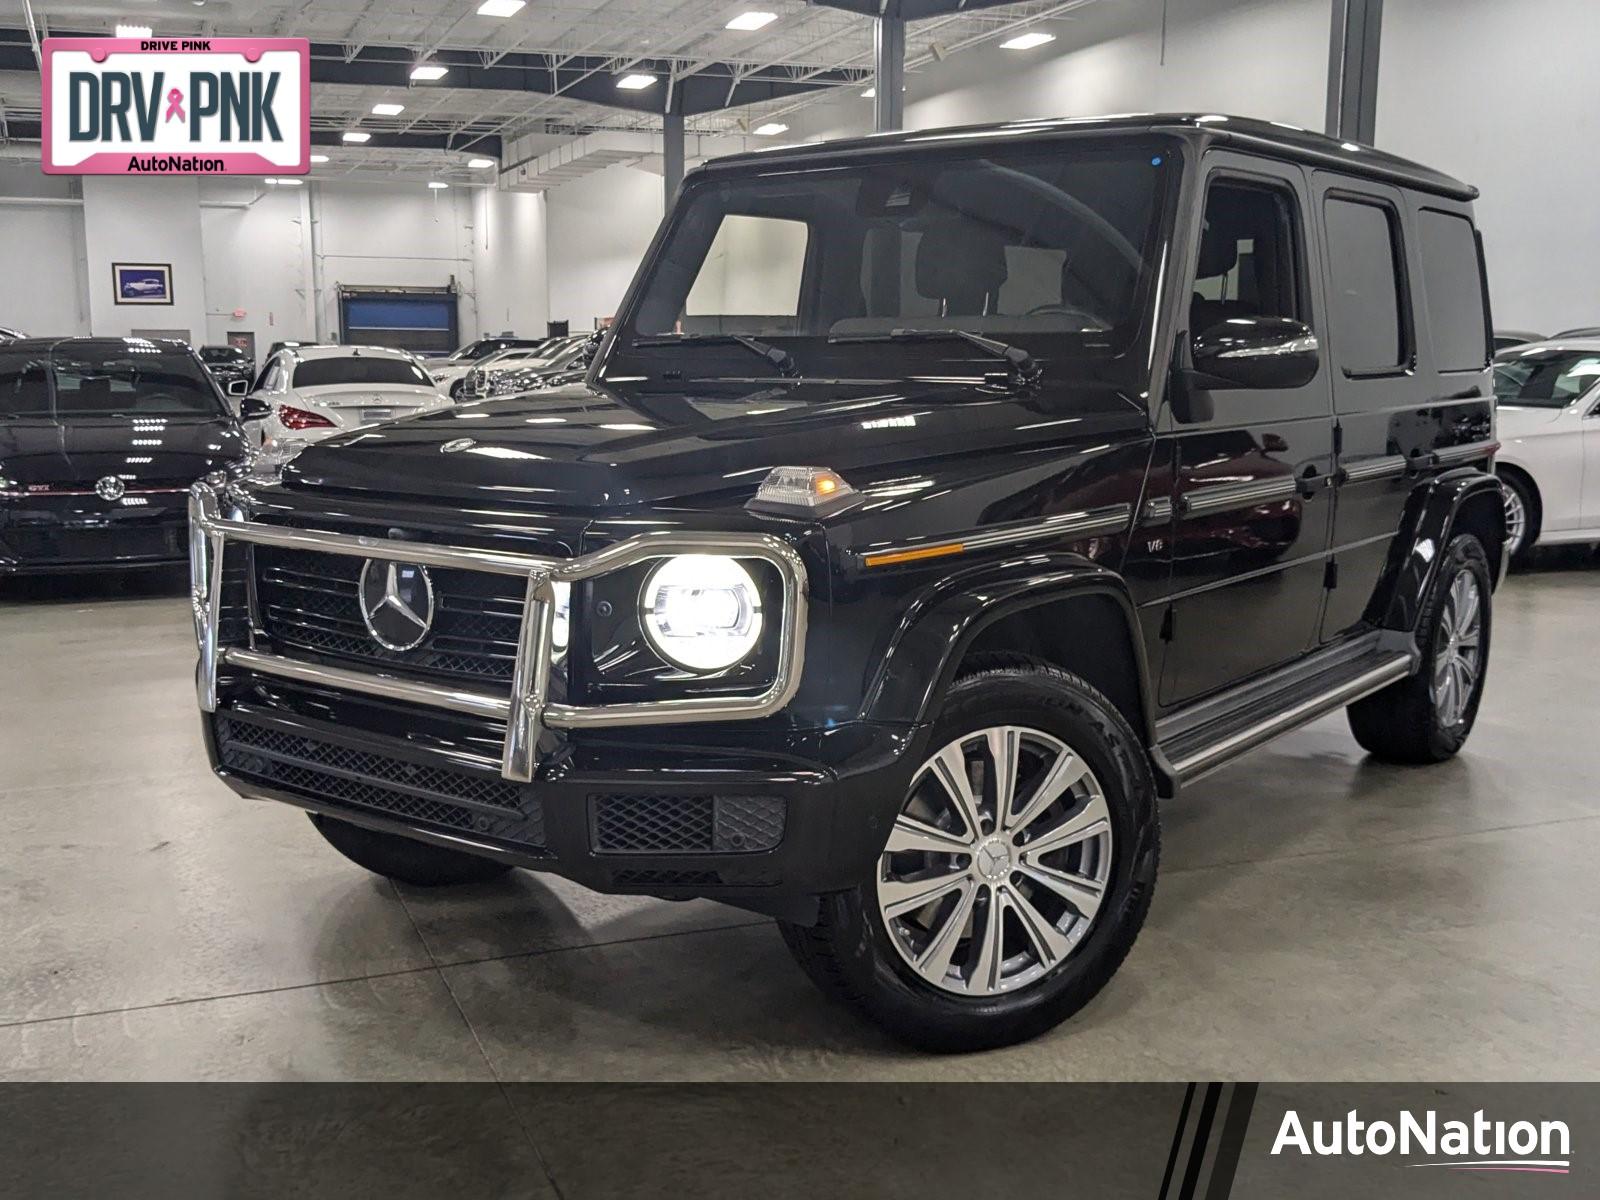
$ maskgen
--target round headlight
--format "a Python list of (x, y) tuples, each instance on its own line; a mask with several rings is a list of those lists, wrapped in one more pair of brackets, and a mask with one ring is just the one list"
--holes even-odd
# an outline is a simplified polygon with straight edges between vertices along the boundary
[(694, 672), (711, 672), (731, 667), (747, 657), (760, 639), (763, 622), (760, 593), (750, 573), (734, 559), (725, 556), (692, 554), (667, 559), (648, 576), (641, 597), (641, 619), (653, 648), (671, 663)]

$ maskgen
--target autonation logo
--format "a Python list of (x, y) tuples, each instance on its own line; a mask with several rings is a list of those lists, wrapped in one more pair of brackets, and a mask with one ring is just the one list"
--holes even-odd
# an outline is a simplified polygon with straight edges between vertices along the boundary
[(1286, 1110), (1271, 1151), (1274, 1156), (1290, 1153), (1319, 1157), (1415, 1155), (1437, 1160), (1404, 1165), (1412, 1167), (1481, 1172), (1513, 1172), (1568, 1175), (1570, 1168), (1570, 1130), (1563, 1121), (1492, 1121), (1479, 1109), (1469, 1121), (1441, 1120), (1432, 1109), (1420, 1116), (1402, 1110), (1395, 1120), (1364, 1120), (1354, 1108), (1338, 1121), (1310, 1121), (1309, 1131), (1296, 1110)]

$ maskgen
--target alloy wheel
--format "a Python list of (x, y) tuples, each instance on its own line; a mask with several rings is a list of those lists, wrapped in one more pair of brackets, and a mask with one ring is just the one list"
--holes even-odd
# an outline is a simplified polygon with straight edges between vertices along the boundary
[(1482, 595), (1477, 577), (1468, 571), (1460, 571), (1453, 580), (1440, 613), (1433, 669), (1432, 694), (1437, 714), (1442, 724), (1451, 729), (1463, 720), (1474, 691), (1481, 665)]
[(923, 980), (943, 990), (966, 996), (996, 995), (1025, 987), (1065, 960), (1092, 927), (1106, 894), (1112, 863), (1113, 841), (1109, 812), (1100, 782), (1084, 759), (1060, 739), (1035, 729), (998, 725), (962, 736), (937, 751), (917, 772), (880, 861), (876, 887), (880, 915), (900, 956)]
[(1527, 507), (1520, 492), (1508, 484), (1503, 488), (1506, 529), (1506, 540), (1503, 552), (1509, 557), (1515, 556), (1522, 548), (1527, 531), (1528, 516)]

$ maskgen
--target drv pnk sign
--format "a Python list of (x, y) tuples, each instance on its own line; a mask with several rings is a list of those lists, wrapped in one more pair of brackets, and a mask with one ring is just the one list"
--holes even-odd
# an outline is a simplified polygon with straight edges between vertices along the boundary
[(304, 174), (309, 170), (309, 42), (293, 38), (46, 38), (42, 45), (43, 135), (42, 168), (46, 173), (159, 175)]

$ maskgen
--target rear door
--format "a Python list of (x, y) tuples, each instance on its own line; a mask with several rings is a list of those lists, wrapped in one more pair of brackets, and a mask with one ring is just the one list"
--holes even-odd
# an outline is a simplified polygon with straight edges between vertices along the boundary
[(1370, 609), (1407, 504), (1420, 479), (1449, 468), (1487, 459), (1492, 431), (1492, 390), (1488, 368), (1490, 345), (1481, 253), (1467, 206), (1441, 198), (1409, 196), (1388, 185), (1318, 171), (1312, 178), (1319, 211), (1328, 317), (1328, 347), (1339, 450), (1335, 489), (1330, 584), (1320, 636), (1326, 642), (1356, 630), (1375, 614)]
[[(1333, 440), (1328, 371), (1325, 366), (1309, 384), (1293, 389), (1225, 389), (1212, 392), (1214, 411), (1209, 421), (1176, 426), (1172, 588), (1160, 693), (1163, 706), (1183, 703), (1297, 657), (1314, 643), (1320, 614), (1330, 515), (1327, 483), (1332, 470)], [(1191, 294), (1188, 325), (1191, 338), (1229, 319), (1251, 316), (1288, 317), (1318, 328), (1316, 267), (1306, 234), (1308, 197), (1305, 175), (1298, 166), (1215, 150), (1205, 157), (1207, 192), (1193, 269), (1184, 277)]]

